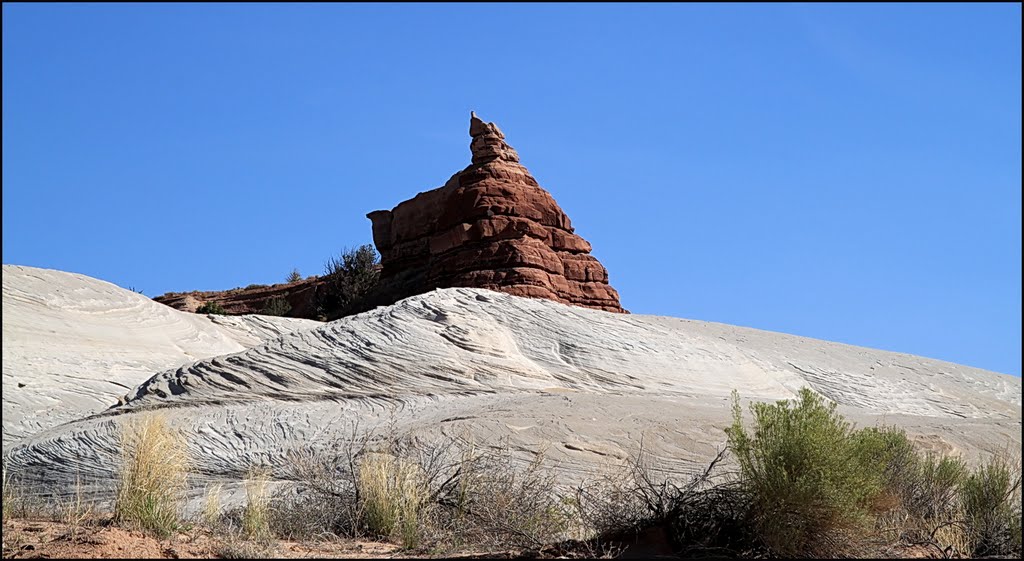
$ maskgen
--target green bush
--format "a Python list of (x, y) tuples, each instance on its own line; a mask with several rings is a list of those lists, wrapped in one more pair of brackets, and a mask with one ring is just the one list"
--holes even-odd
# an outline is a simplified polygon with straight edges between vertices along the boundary
[(286, 282), (291, 283), (297, 282), (302, 280), (302, 276), (297, 268), (293, 268), (293, 270), (288, 274), (286, 278)]
[(830, 557), (839, 554), (866, 528), (872, 504), (884, 489), (886, 468), (903, 447), (898, 434), (876, 429), (857, 431), (837, 412), (835, 403), (828, 402), (805, 387), (794, 402), (780, 401), (774, 404), (753, 403), (750, 408), (754, 418), (753, 433), (749, 434), (743, 424), (738, 395), (734, 393), (733, 424), (727, 430), (729, 446), (739, 463), (743, 487), (749, 498), (749, 521), (760, 540), (774, 554), (789, 557), (819, 556)]
[(889, 481), (890, 490), (898, 497), (901, 507), (911, 516), (924, 521), (946, 521), (957, 517), (957, 499), (959, 490), (967, 473), (966, 463), (961, 458), (941, 456), (934, 453), (915, 454), (903, 474), (895, 474)]
[(1021, 470), (1002, 457), (997, 456), (980, 466), (967, 476), (962, 485), (960, 495), (972, 555), (976, 557), (991, 556), (1020, 555), (1021, 548)]
[(252, 283), (254, 284), (247, 285), (244, 290), (250, 290), (262, 288), (266, 288), (268, 285), (264, 284)]
[(340, 257), (330, 259), (325, 266), (324, 284), (318, 288), (316, 296), (318, 313), (326, 319), (331, 320), (361, 312), (369, 309), (372, 291), (377, 285), (379, 274), (378, 256), (372, 245), (364, 245), (356, 249), (350, 249), (343, 251)]
[(219, 303), (215, 302), (207, 302), (197, 308), (196, 313), (199, 314), (209, 314), (228, 315), (228, 313)]

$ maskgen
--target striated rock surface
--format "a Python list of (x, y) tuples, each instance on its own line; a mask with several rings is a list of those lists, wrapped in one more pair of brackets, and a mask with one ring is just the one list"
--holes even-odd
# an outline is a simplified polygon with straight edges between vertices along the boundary
[[(1001, 450), (1021, 448), (1021, 379), (921, 357), (715, 323), (636, 314), (616, 314), (478, 289), (451, 287), (408, 298), (393, 305), (286, 333), (244, 350), (166, 368), (130, 389), (121, 405), (18, 441), (3, 454), (8, 474), (26, 485), (74, 494), (79, 481), (95, 484), (97, 501), (110, 499), (120, 463), (120, 427), (156, 409), (187, 436), (193, 469), (193, 504), (198, 505), (210, 484), (223, 483), (244, 500), (243, 477), (254, 464), (280, 474), (294, 467), (295, 451), (337, 450), (354, 439), (379, 435), (412, 436), (424, 444), (455, 436), (483, 450), (509, 450), (521, 467), (544, 457), (569, 489), (583, 479), (600, 475), (643, 448), (654, 473), (688, 474), (702, 470), (725, 442), (724, 428), (731, 424), (731, 390), (738, 389), (744, 399), (770, 401), (793, 398), (805, 386), (837, 403), (840, 412), (861, 427), (883, 424), (903, 427), (921, 448), (977, 459)], [(179, 313), (121, 289), (114, 301), (83, 292), (64, 296), (99, 313), (132, 298), (141, 308), (117, 313), (118, 325), (149, 326), (154, 311), (197, 326), (205, 317)], [(33, 360), (73, 362), (79, 351), (61, 341), (47, 345), (52, 319), (35, 331), (4, 337), (4, 368), (8, 368), (10, 340), (36, 341)], [(55, 381), (70, 390), (108, 375), (110, 363), (90, 366)], [(158, 328), (169, 340), (193, 341), (191, 332)], [(4, 409), (4, 424), (16, 422), (21, 411)], [(5, 371), (4, 400), (15, 386)], [(8, 330), (8, 294), (4, 295), (4, 323)]]
[(450, 178), (444, 186), (420, 194), (389, 211), (380, 209), (367, 215), (372, 222), (374, 240), (382, 260), (380, 303), (389, 303), (438, 288), (457, 287), (485, 288), (519, 296), (548, 299), (567, 304), (623, 313), (617, 292), (609, 285), (607, 270), (590, 253), (591, 245), (575, 233), (569, 219), (547, 191), (539, 186), (495, 124), (482, 121), (473, 113), (470, 125), (472, 164)]
[(242, 317), (186, 314), (156, 303), (145, 296), (84, 275), (47, 269), (3, 264), (2, 271), (2, 294), (3, 298), (2, 429), (4, 448), (24, 437), (106, 409), (159, 370), (178, 367), (200, 359), (242, 351), (293, 331), (323, 325), (317, 321), (253, 315)]
[(153, 300), (181, 311), (194, 313), (201, 306), (208, 303), (218, 303), (229, 315), (262, 314), (272, 299), (279, 298), (288, 302), (290, 310), (283, 316), (297, 318), (316, 319), (316, 311), (315, 298), (317, 287), (325, 281), (319, 277), (312, 277), (290, 283), (283, 283), (271, 285), (259, 285), (222, 291), (194, 291), (177, 293), (173, 292), (154, 297)]

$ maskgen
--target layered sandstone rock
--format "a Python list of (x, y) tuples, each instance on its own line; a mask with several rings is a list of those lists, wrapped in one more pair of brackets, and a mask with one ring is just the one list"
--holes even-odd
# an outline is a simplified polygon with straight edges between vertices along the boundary
[(549, 299), (568, 304), (623, 313), (617, 293), (608, 283), (607, 270), (590, 254), (591, 244), (575, 234), (568, 217), (522, 165), (515, 150), (505, 142), (503, 134), (495, 124), (482, 121), (472, 113), (470, 125), (472, 164), (449, 179), (445, 186), (419, 194), (388, 211), (382, 210), (368, 214), (373, 226), (373, 235), (382, 263), (380, 303), (388, 303), (437, 288), (456, 287), (486, 288), (520, 296)]
[(283, 299), (291, 308), (283, 315), (287, 317), (316, 319), (316, 304), (315, 300), (317, 288), (324, 283), (323, 278), (311, 277), (296, 282), (271, 285), (252, 285), (246, 288), (239, 288), (222, 291), (196, 291), (181, 293), (169, 293), (153, 298), (155, 301), (185, 312), (194, 312), (205, 303), (217, 303), (230, 315), (263, 314), (273, 299)]

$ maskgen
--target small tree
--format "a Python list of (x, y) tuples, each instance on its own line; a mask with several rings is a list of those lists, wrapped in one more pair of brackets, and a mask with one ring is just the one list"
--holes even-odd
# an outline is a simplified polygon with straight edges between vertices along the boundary
[(273, 297), (266, 300), (263, 307), (260, 312), (262, 315), (283, 316), (287, 314), (292, 308), (288, 301), (282, 297)]
[(293, 268), (293, 269), (286, 278), (286, 282), (291, 283), (297, 282), (302, 280), (302, 276), (297, 268)]
[(372, 245), (367, 244), (355, 249), (347, 249), (337, 258), (332, 258), (326, 263), (324, 281), (317, 294), (318, 311), (327, 319), (331, 320), (363, 311), (369, 306), (368, 298), (377, 284), (379, 273), (378, 256)]

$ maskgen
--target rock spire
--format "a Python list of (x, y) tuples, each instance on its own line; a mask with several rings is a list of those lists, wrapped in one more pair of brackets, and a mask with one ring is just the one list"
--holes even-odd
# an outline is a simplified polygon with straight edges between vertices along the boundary
[(444, 186), (416, 195), (392, 209), (372, 212), (366, 216), (372, 221), (374, 241), (381, 256), (381, 304), (438, 288), (470, 287), (491, 289), (519, 296), (540, 298), (613, 312), (623, 312), (617, 293), (608, 283), (607, 270), (590, 254), (591, 244), (575, 234), (570, 221), (551, 196), (519, 162), (519, 157), (496, 124), (483, 121), (471, 112), (470, 125), (472, 164), (451, 177)]

